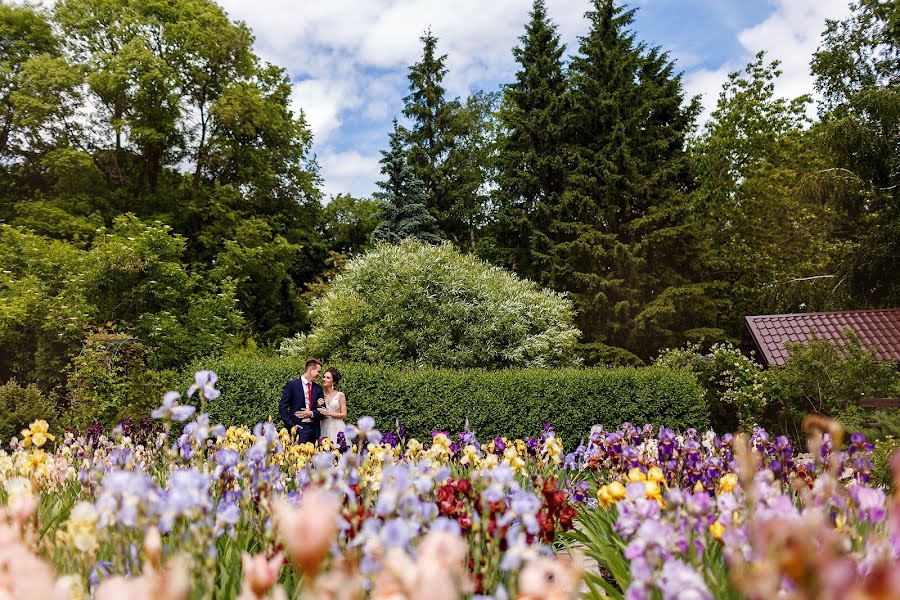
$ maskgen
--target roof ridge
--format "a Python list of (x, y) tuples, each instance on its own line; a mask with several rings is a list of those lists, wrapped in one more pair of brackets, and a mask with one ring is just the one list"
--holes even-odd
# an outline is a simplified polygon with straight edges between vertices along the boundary
[(787, 317), (822, 315), (850, 314), (857, 313), (868, 313), (875, 312), (879, 313), (886, 312), (888, 313), (893, 312), (900, 314), (900, 307), (896, 308), (862, 309), (855, 309), (828, 311), (793, 313), (770, 314), (762, 315), (751, 315), (744, 317), (747, 319)]

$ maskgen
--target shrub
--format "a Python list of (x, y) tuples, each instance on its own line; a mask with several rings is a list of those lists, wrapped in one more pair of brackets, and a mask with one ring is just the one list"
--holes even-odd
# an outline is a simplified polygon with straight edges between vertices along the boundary
[(573, 310), (570, 302), (562, 295), (517, 278), (510, 273), (458, 252), (450, 245), (432, 246), (409, 240), (395, 246), (380, 244), (371, 251), (352, 260), (326, 293), (312, 304), (312, 333), (284, 341), (282, 352), (290, 356), (317, 356), (343, 362), (386, 364), (406, 363), (443, 368), (486, 368), (574, 366), (576, 361), (574, 349), (579, 333), (573, 324)]
[(33, 383), (24, 387), (19, 385), (16, 380), (11, 380), (5, 384), (0, 385), (0, 444), (6, 444), (14, 436), (18, 437), (21, 430), (27, 427), (32, 422), (41, 418), (52, 423), (59, 410)]
[(81, 427), (97, 423), (109, 426), (126, 417), (138, 419), (148, 416), (151, 410), (159, 404), (159, 399), (175, 378), (172, 372), (152, 370), (148, 365), (152, 350), (141, 342), (123, 334), (98, 333), (88, 337), (84, 349), (70, 364), (66, 388), (70, 425)]
[(890, 434), (876, 441), (875, 440), (873, 455), (872, 483), (876, 485), (880, 485), (894, 491), (894, 480), (892, 466), (892, 456), (900, 447), (900, 440)]
[(656, 365), (691, 370), (703, 388), (716, 431), (734, 431), (739, 428), (748, 432), (754, 425), (760, 425), (766, 404), (766, 398), (764, 393), (766, 372), (756, 363), (730, 344), (713, 344), (708, 353), (701, 353), (699, 344), (690, 344), (683, 348), (663, 351), (656, 361)]
[(857, 336), (851, 330), (845, 330), (846, 344), (842, 348), (828, 340), (814, 339), (805, 344), (789, 344), (790, 356), (784, 369), (770, 369), (767, 373), (767, 395), (772, 399), (771, 414), (773, 425), (796, 437), (800, 436), (800, 425), (805, 414), (815, 412), (839, 420), (848, 431), (862, 431), (872, 438), (878, 438), (890, 433), (900, 434), (896, 429), (897, 419), (891, 417), (895, 411), (871, 411), (859, 407), (860, 396), (886, 397), (900, 395), (900, 373), (894, 363), (876, 360), (873, 350), (863, 348)]
[[(420, 439), (429, 435), (434, 427), (456, 432), (462, 429), (466, 418), (479, 438), (502, 435), (512, 438), (535, 435), (546, 422), (551, 422), (569, 448), (587, 434), (594, 423), (616, 428), (623, 422), (663, 424), (678, 429), (709, 427), (710, 422), (702, 392), (691, 373), (660, 367), (602, 369), (445, 370), (429, 368), (394, 369), (354, 364), (339, 364), (343, 377), (341, 386), (348, 399), (349, 423), (365, 415), (374, 416), (379, 427), (392, 431), (396, 418), (406, 426), (409, 434)], [(304, 368), (304, 359), (269, 357), (245, 354), (205, 362), (200, 366), (217, 372), (222, 396), (208, 406), (213, 419), (227, 424), (252, 423), (269, 418), (279, 422), (277, 403), (287, 379), (298, 377)]]
[(135, 334), (157, 348), (156, 360), (164, 367), (181, 366), (191, 360), (212, 353), (220, 353), (240, 342), (244, 320), (238, 309), (235, 282), (229, 280), (203, 279), (181, 262), (186, 240), (161, 223), (145, 224), (132, 215), (116, 217), (113, 228), (100, 230), (89, 251), (0, 223), (0, 370), (0, 380), (11, 379), (36, 383), (45, 391), (62, 389), (68, 363), (80, 352), (86, 330), (104, 326)]

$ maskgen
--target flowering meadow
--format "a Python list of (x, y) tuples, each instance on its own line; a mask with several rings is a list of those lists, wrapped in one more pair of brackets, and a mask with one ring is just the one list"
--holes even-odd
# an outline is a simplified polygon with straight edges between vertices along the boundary
[(186, 395), (199, 397), (199, 411), (171, 391), (147, 421), (122, 423), (112, 431), (55, 432), (38, 420), (0, 450), (0, 599), (119, 598), (165, 600), (213, 598), (405, 599), (514, 598), (525, 600), (589, 597), (687, 599), (730, 598), (900, 598), (900, 500), (869, 484), (872, 447), (859, 433), (846, 438), (838, 423), (816, 418), (807, 419), (808, 446), (797, 450), (788, 438), (770, 436), (761, 429), (737, 435), (624, 425), (613, 431), (597, 425), (579, 442), (560, 439), (549, 425), (531, 439), (478, 439), (475, 431), (434, 431), (430, 440), (408, 439), (400, 423), (380, 432), (372, 419), (363, 417), (335, 443), (297, 444), (272, 422), (228, 428), (211, 423), (204, 408), (218, 397), (215, 373), (201, 371)]

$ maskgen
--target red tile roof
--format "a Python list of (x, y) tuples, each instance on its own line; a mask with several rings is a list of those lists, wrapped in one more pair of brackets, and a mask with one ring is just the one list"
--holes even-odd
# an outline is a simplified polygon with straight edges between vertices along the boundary
[(839, 345), (847, 344), (843, 332), (845, 328), (854, 331), (858, 336), (862, 346), (874, 348), (876, 355), (879, 359), (900, 361), (900, 309), (882, 309), (774, 315), (747, 316), (746, 321), (755, 343), (767, 364), (781, 366), (785, 364), (789, 353), (784, 342), (805, 342), (815, 337), (833, 341)]

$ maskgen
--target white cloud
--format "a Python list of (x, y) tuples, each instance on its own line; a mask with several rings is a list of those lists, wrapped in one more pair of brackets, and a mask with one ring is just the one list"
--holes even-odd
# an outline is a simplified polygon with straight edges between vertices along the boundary
[(380, 154), (363, 154), (355, 150), (346, 152), (335, 152), (329, 151), (318, 157), (321, 173), (324, 180), (324, 191), (326, 198), (341, 193), (347, 193), (357, 197), (369, 197), (373, 190), (373, 182), (378, 181), (380, 170)]
[[(421, 57), (420, 37), (428, 27), (439, 39), (438, 52), (448, 55), (448, 75), (444, 83), (450, 97), (465, 97), (473, 87), (507, 79), (514, 70), (511, 48), (517, 44), (532, 4), (531, 0), (456, 0), (448, 3), (431, 0), (339, 0), (299, 2), (286, 0), (220, 0), (231, 18), (245, 21), (255, 33), (257, 52), (266, 60), (286, 67), (293, 81), (292, 108), (303, 111), (311, 127), (327, 194), (345, 192), (366, 196), (372, 193), (378, 175), (377, 154), (369, 155), (354, 151), (339, 151), (338, 137), (347, 118), (380, 123), (400, 113), (407, 90), (407, 67)], [(584, 27), (583, 15), (590, 0), (548, 0), (548, 12), (558, 24), (562, 38), (573, 51), (577, 35)]]
[(738, 38), (743, 47), (752, 55), (761, 50), (766, 50), (769, 58), (779, 60), (783, 74), (778, 83), (777, 92), (785, 97), (796, 97), (813, 91), (814, 80), (808, 67), (813, 54), (819, 46), (826, 19), (844, 19), (850, 14), (849, 2), (845, 0), (775, 0), (775, 10), (764, 21), (753, 27), (741, 31)]
[(307, 79), (294, 84), (291, 97), (291, 107), (296, 113), (302, 109), (313, 132), (315, 141), (320, 143), (326, 141), (332, 132), (342, 125), (340, 115), (342, 110), (355, 107), (359, 102), (359, 98), (354, 92), (349, 81), (337, 79)]
[(814, 93), (814, 80), (809, 68), (812, 56), (820, 44), (822, 32), (825, 28), (826, 19), (844, 19), (851, 13), (848, 0), (770, 0), (775, 8), (764, 21), (738, 32), (737, 38), (744, 50), (744, 54), (714, 69), (701, 69), (689, 72), (685, 75), (685, 87), (689, 97), (695, 94), (702, 94), (704, 107), (701, 122), (707, 120), (715, 105), (720, 91), (730, 72), (741, 70), (758, 52), (765, 49), (768, 61), (779, 60), (782, 74), (776, 83), (775, 92), (780, 96), (791, 98)]
[(699, 118), (700, 123), (706, 122), (715, 108), (718, 96), (729, 73), (732, 69), (725, 66), (716, 69), (699, 69), (686, 73), (684, 77), (685, 99), (689, 100), (698, 94), (701, 98), (703, 109)]

